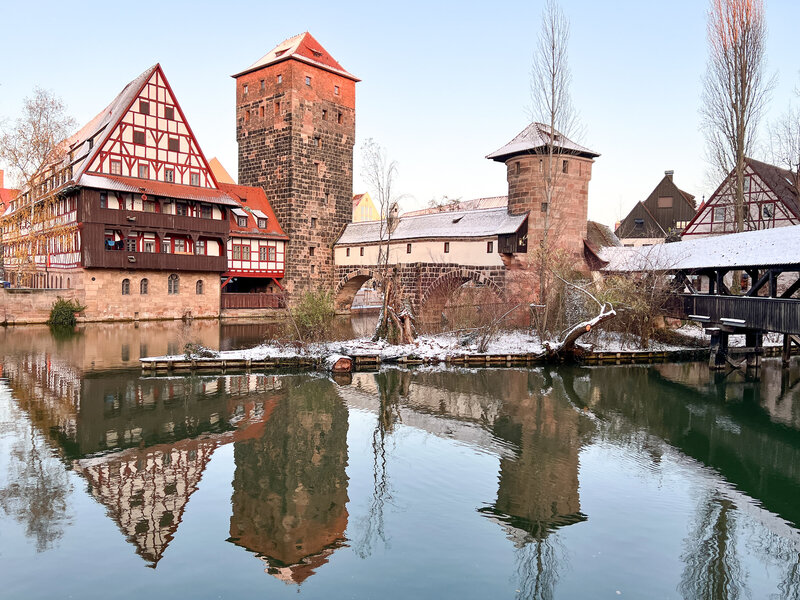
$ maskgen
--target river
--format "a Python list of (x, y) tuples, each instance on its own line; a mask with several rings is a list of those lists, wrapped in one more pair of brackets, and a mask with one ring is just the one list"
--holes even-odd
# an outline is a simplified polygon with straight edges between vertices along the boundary
[[(247, 347), (278, 333), (272, 325), (193, 322), (88, 325), (69, 338), (53, 337), (46, 327), (0, 328), (0, 567), (4, 598), (552, 598), (799, 598), (800, 587), (800, 364), (783, 371), (778, 360), (765, 359), (758, 380), (739, 372), (718, 374), (697, 363), (591, 367), (545, 366), (528, 369), (388, 369), (333, 379), (319, 374), (262, 373), (197, 376), (141, 376), (137, 357), (179, 351), (188, 341), (222, 349)], [(368, 330), (366, 322), (356, 321), (355, 331)]]

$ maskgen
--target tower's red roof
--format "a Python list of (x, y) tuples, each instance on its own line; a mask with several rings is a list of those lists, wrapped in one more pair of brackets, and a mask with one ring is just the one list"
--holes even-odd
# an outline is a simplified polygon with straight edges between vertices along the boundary
[(360, 80), (343, 68), (319, 43), (308, 31), (294, 36), (282, 42), (246, 69), (232, 76), (236, 78), (269, 65), (293, 58), (314, 66), (340, 75), (354, 81)]

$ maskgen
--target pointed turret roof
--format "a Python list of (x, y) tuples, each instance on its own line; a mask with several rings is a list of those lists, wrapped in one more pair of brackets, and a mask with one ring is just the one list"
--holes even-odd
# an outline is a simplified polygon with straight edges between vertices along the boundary
[[(507, 144), (485, 157), (500, 162), (504, 162), (510, 157), (522, 154), (538, 154), (545, 150), (551, 138), (551, 129), (548, 125), (534, 122), (529, 125)], [(575, 155), (587, 158), (594, 158), (601, 155), (570, 140), (558, 131), (553, 129), (553, 145), (558, 148), (560, 153)]]
[(232, 76), (236, 78), (269, 65), (275, 64), (290, 59), (295, 59), (308, 64), (340, 75), (356, 82), (360, 80), (343, 68), (321, 45), (308, 31), (294, 36), (282, 42), (246, 69)]

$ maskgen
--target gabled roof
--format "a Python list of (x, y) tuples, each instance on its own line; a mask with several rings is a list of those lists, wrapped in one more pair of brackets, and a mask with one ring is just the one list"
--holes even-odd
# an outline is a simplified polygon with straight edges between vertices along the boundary
[[(522, 154), (540, 154), (545, 152), (551, 139), (551, 130), (549, 125), (534, 122), (529, 125), (507, 144), (485, 157), (502, 163), (512, 156)], [(553, 130), (553, 145), (558, 148), (559, 153), (581, 156), (587, 158), (594, 158), (601, 155), (570, 140), (556, 130)]]
[[(219, 183), (220, 189), (234, 199), (240, 209), (247, 217), (247, 227), (240, 227), (234, 216), (230, 216), (230, 234), (245, 234), (249, 236), (288, 240), (288, 237), (282, 229), (268, 200), (264, 190), (259, 187), (253, 187), (231, 184)], [(263, 229), (258, 228), (257, 217), (267, 218), (267, 227)]]
[(745, 161), (753, 170), (773, 191), (784, 204), (798, 217), (800, 217), (800, 205), (795, 187), (795, 174), (791, 171), (750, 158), (746, 158)]
[(213, 157), (209, 162), (209, 167), (218, 183), (236, 184), (236, 183), (232, 177), (217, 158)]
[(287, 60), (294, 59), (337, 74), (357, 82), (361, 81), (344, 69), (319, 43), (308, 31), (294, 36), (282, 42), (246, 69), (232, 76), (236, 78), (261, 68)]
[(508, 201), (508, 196), (494, 196), (464, 201), (460, 201), (445, 205), (406, 212), (403, 216), (413, 216), (443, 212), (450, 212), (457, 211), (507, 207)]
[(586, 241), (595, 249), (614, 246), (617, 247), (622, 246), (621, 242), (611, 229), (611, 228), (601, 223), (589, 220), (587, 223)]
[[(521, 215), (508, 215), (507, 208), (503, 208), (449, 212), (440, 212), (415, 216), (401, 216), (391, 236), (392, 241), (438, 238), (482, 238), (514, 233), (522, 226), (527, 218), (528, 212)], [(346, 245), (376, 243), (387, 240), (386, 231), (381, 232), (382, 221), (349, 223), (335, 245)]]

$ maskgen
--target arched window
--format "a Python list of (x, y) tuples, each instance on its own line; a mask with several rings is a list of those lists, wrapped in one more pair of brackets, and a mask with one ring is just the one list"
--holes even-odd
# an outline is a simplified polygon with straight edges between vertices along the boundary
[(140, 282), (140, 294), (142, 295), (146, 295), (148, 294), (148, 290), (149, 282), (147, 278), (143, 278)]
[(122, 284), (122, 295), (130, 295), (130, 280), (126, 278), (127, 279), (123, 279)]
[(67, 279), (67, 289), (71, 289), (71, 279), (69, 276)]
[(171, 274), (168, 279), (168, 294), (173, 295), (177, 295), (179, 292), (179, 277), (175, 274)]
[(198, 280), (196, 283), (196, 293), (197, 295), (201, 295), (204, 293), (203, 282), (202, 280)]

